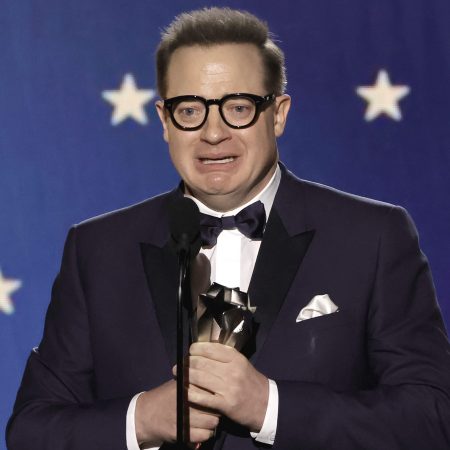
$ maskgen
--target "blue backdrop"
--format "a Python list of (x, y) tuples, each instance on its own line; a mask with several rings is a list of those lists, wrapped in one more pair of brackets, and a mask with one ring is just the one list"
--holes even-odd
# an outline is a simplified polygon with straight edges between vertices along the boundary
[[(0, 423), (3, 427), (10, 413), (28, 352), (39, 343), (51, 285), (58, 268), (67, 227), (94, 215), (131, 204), (172, 187), (178, 178), (171, 166), (153, 104), (155, 84), (153, 55), (161, 29), (180, 11), (209, 5), (195, 0), (157, 2), (149, 0), (0, 0), (0, 342), (1, 360), (0, 383)], [(244, 8), (268, 20), (287, 56), (288, 92), (294, 99), (287, 129), (279, 144), (283, 161), (301, 177), (404, 206), (410, 211), (419, 229), (422, 247), (430, 261), (445, 320), (450, 325), (449, 227), (450, 219), (450, 2), (446, 0), (311, 0), (216, 1), (213, 4)]]

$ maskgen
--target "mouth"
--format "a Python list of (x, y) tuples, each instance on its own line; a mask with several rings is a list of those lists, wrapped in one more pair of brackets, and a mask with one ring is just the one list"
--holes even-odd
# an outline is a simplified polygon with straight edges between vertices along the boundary
[(230, 163), (236, 160), (236, 157), (232, 156), (228, 156), (230, 157), (214, 158), (199, 158), (201, 163), (205, 165), (218, 164), (225, 164)]

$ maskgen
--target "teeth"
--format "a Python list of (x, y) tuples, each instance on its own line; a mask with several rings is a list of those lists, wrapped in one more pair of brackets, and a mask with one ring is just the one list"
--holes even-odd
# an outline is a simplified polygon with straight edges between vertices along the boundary
[(235, 158), (233, 157), (227, 157), (229, 158), (217, 159), (202, 159), (202, 163), (205, 164), (223, 164), (228, 163), (234, 161)]

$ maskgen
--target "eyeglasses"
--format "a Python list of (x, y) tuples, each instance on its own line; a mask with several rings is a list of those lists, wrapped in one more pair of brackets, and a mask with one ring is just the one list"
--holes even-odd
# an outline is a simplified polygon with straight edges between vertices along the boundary
[(252, 126), (257, 120), (262, 108), (274, 100), (276, 96), (272, 94), (261, 96), (245, 93), (233, 93), (225, 96), (220, 99), (208, 99), (195, 95), (187, 95), (179, 96), (164, 100), (164, 106), (169, 112), (174, 125), (181, 130), (192, 131), (197, 130), (203, 126), (207, 119), (210, 105), (218, 105), (220, 115), (224, 122), (230, 127), (236, 129), (242, 129)]

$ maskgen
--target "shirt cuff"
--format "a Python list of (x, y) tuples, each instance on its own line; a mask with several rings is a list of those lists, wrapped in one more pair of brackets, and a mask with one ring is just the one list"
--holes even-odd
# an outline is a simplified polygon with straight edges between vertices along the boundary
[(252, 438), (259, 442), (271, 445), (273, 445), (275, 440), (277, 425), (279, 400), (278, 389), (275, 381), (269, 379), (269, 395), (267, 407), (265, 416), (263, 424), (261, 430), (257, 433), (250, 432)]
[(131, 400), (127, 411), (126, 418), (126, 438), (127, 450), (157, 450), (161, 447), (152, 447), (140, 448), (137, 441), (135, 425), (135, 413), (136, 403), (139, 396), (144, 392), (142, 392), (135, 395)]

